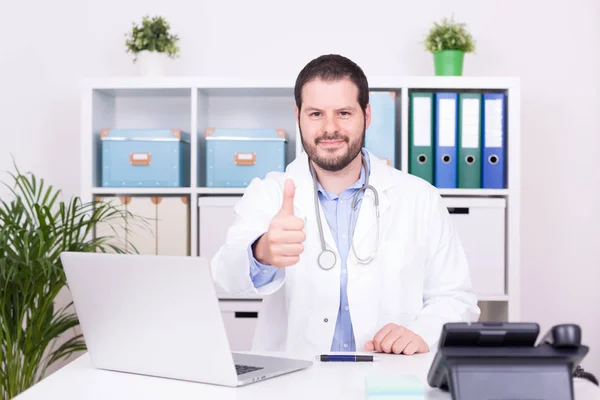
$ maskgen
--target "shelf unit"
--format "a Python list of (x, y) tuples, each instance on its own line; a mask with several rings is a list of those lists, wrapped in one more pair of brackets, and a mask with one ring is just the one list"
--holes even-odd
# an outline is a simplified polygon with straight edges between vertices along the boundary
[[(300, 147), (294, 114), (293, 77), (276, 79), (187, 77), (126, 77), (122, 78), (96, 78), (84, 80), (82, 96), (81, 154), (81, 197), (89, 202), (96, 196), (151, 196), (170, 195), (189, 196), (190, 251), (192, 256), (199, 256), (199, 199), (204, 197), (227, 198), (244, 195), (244, 188), (219, 188), (205, 187), (203, 175), (204, 130), (209, 127), (284, 128), (288, 135), (286, 155), (288, 164), (294, 159)], [(502, 91), (506, 93), (507, 105), (506, 145), (507, 185), (506, 189), (439, 189), (442, 197), (460, 199), (504, 199), (506, 206), (504, 225), (504, 257), (505, 273), (504, 292), (480, 297), (482, 308), (493, 319), (519, 320), (520, 281), (520, 83), (517, 77), (440, 77), (430, 76), (385, 77), (369, 77), (370, 91), (396, 91), (397, 113), (397, 168), (408, 172), (409, 92), (413, 90), (452, 91)], [(178, 188), (106, 188), (100, 186), (100, 128), (178, 128), (191, 133), (190, 187)]]
[[(152, 195), (157, 193), (165, 195), (169, 194), (178, 195), (194, 194), (201, 195), (244, 195), (245, 188), (227, 188), (205, 187), (188, 188), (184, 187), (180, 188), (121, 188), (99, 187), (92, 187), (92, 193), (98, 195), (105, 195), (109, 194), (118, 195), (122, 194), (137, 195)], [(462, 196), (475, 197), (498, 196), (506, 196), (510, 192), (506, 189), (437, 189), (442, 196)]]

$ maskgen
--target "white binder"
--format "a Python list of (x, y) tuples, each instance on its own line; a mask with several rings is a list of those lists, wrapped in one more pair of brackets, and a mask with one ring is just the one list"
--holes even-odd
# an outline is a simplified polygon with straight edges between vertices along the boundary
[(156, 254), (156, 206), (150, 197), (138, 197), (134, 196), (129, 198), (127, 205), (127, 210), (131, 215), (128, 220), (127, 227), (127, 239), (130, 252), (134, 252), (134, 247), (141, 254)]
[[(126, 235), (127, 229), (127, 222), (125, 218), (118, 215), (115, 215), (102, 222), (97, 223), (94, 230), (95, 238), (104, 237), (110, 238), (105, 243), (105, 248), (107, 252), (114, 253), (114, 251), (107, 246), (109, 245), (113, 245), (124, 250), (127, 250), (127, 239)], [(108, 204), (124, 212), (126, 211), (126, 198), (122, 197), (108, 196), (110, 197), (96, 196), (95, 201)]]
[(190, 255), (189, 201), (187, 197), (156, 197), (152, 199), (156, 202), (157, 212), (157, 254), (161, 255), (184, 256)]

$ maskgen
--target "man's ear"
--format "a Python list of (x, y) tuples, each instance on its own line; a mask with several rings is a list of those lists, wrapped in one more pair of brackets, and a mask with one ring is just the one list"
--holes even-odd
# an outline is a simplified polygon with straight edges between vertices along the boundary
[(370, 104), (367, 104), (365, 111), (365, 130), (367, 130), (369, 128), (371, 120), (371, 109)]

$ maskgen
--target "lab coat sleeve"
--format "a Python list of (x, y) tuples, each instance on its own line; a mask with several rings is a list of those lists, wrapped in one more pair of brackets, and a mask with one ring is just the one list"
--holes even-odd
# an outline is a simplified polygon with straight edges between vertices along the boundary
[(256, 294), (267, 295), (274, 293), (282, 286), (285, 280), (285, 269), (277, 269), (271, 281), (259, 287), (255, 286), (251, 278), (250, 261), (248, 249), (255, 240), (267, 231), (271, 220), (280, 208), (282, 199), (281, 189), (276, 179), (270, 179), (268, 175), (265, 179), (255, 179), (249, 184), (240, 200), (235, 207), (235, 221), (228, 231), (225, 242), (219, 249), (210, 262), (213, 279), (223, 290), (232, 295)]
[(477, 304), (477, 298), (472, 286), (467, 259), (459, 237), (452, 223), (447, 209), (443, 204), (440, 196), (436, 193), (431, 195), (427, 240), (429, 256), (425, 267), (423, 301), (423, 307), (415, 319), (407, 328), (421, 336), (431, 350), (438, 344), (443, 325), (447, 322), (457, 322), (478, 321), (480, 314), (480, 310)]

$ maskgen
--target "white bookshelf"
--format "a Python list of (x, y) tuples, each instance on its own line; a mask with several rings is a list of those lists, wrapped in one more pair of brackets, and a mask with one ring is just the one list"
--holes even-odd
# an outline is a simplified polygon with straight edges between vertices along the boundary
[[(204, 186), (203, 173), (204, 130), (208, 127), (220, 126), (257, 128), (261, 127), (282, 128), (287, 131), (288, 139), (286, 154), (288, 163), (294, 159), (299, 148), (295, 123), (293, 87), (296, 77), (265, 79), (186, 77), (126, 77), (88, 79), (83, 83), (82, 104), (81, 147), (81, 197), (89, 201), (95, 196), (114, 195), (153, 196), (170, 195), (189, 196), (190, 251), (192, 256), (199, 256), (199, 240), (198, 201), (202, 197), (229, 198), (243, 195), (244, 188), (210, 188)], [(395, 91), (398, 107), (397, 124), (399, 169), (408, 171), (408, 150), (409, 92), (414, 89), (423, 90), (454, 90), (458, 91), (483, 90), (505, 91), (507, 98), (506, 154), (507, 170), (507, 189), (439, 189), (443, 197), (465, 199), (479, 199), (484, 202), (503, 198), (506, 202), (504, 246), (505, 272), (504, 292), (481, 296), (482, 308), (491, 318), (520, 320), (520, 188), (520, 84), (518, 78), (504, 77), (420, 77), (369, 77), (370, 91)], [(181, 188), (105, 188), (100, 186), (100, 128), (178, 128), (191, 133), (190, 186)]]

